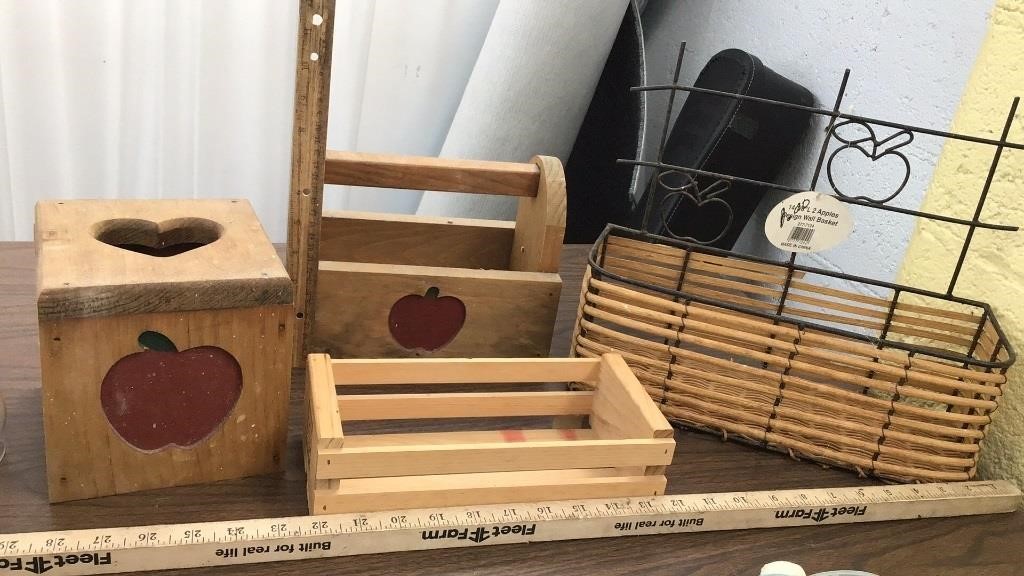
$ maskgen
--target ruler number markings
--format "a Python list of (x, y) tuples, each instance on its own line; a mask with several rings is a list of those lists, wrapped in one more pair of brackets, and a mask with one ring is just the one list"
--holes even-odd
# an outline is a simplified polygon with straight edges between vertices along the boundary
[[(236, 564), (239, 555), (258, 553), (282, 553), (262, 561), (354, 554), (345, 539), (362, 534), (377, 533), (369, 547), (353, 547), (361, 552), (417, 549), (417, 542), (431, 538), (437, 547), (455, 546), (457, 541), (505, 543), (633, 534), (646, 534), (758, 527), (807, 526), (827, 522), (858, 522), (985, 513), (1007, 512), (1020, 507), (1020, 491), (1007, 482), (977, 482), (680, 495), (619, 499), (507, 504), (488, 506), (233, 521), (161, 526), (148, 526), (42, 533), (0, 535), (0, 567), (12, 565), (17, 559), (56, 562), (68, 553), (93, 555), (92, 564), (80, 559), (81, 575), (143, 568), (145, 560), (174, 563), (165, 568)], [(218, 554), (240, 541), (253, 541), (255, 547), (239, 547), (234, 554)], [(219, 546), (216, 560), (204, 555), (198, 544)], [(194, 553), (168, 555), (165, 548), (196, 547)], [(118, 558), (119, 551), (135, 550), (135, 555)], [(96, 561), (96, 555), (108, 554), (106, 563)], [(922, 503), (931, 503), (926, 514), (920, 513)], [(259, 549), (276, 544), (271, 551)]]
[(157, 536), (157, 532), (140, 532), (137, 536), (136, 542), (136, 546), (144, 546), (150, 543), (156, 542)]

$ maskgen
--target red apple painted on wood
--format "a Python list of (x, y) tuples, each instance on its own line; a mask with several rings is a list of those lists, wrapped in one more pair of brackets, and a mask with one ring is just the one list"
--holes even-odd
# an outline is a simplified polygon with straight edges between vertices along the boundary
[(431, 286), (424, 295), (412, 294), (404, 296), (395, 302), (391, 308), (388, 319), (389, 330), (396, 342), (406, 349), (421, 349), (429, 351), (437, 350), (451, 342), (461, 330), (466, 318), (466, 309), (464, 303), (456, 297), (450, 296), (438, 297), (439, 289)]
[(240, 397), (242, 386), (241, 369), (236, 359), (226, 351), (216, 346), (201, 346), (178, 352), (171, 340), (159, 333), (148, 331), (139, 336), (139, 343), (145, 350), (122, 357), (108, 371), (101, 385), (100, 398), (103, 410), (112, 427), (125, 442), (140, 450), (154, 451), (173, 446), (184, 448), (193, 446), (213, 433), (227, 417)]

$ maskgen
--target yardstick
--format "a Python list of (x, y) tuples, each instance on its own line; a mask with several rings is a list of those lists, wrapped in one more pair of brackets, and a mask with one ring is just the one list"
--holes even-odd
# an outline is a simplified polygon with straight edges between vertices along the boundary
[(36, 574), (98, 574), (281, 561), (399, 551), (652, 534), (819, 525), (1013, 512), (1021, 505), (1021, 491), (1006, 481), (974, 482), (677, 495), (640, 498), (583, 500), (263, 519), (0, 535), (0, 573), (23, 571)]

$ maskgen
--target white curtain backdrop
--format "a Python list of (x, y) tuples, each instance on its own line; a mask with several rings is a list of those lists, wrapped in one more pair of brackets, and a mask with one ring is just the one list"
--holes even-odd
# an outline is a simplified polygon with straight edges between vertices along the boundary
[[(284, 241), (289, 175), (297, 2), (283, 0), (0, 0), (0, 240), (31, 240), (34, 202), (51, 198), (142, 198), (243, 197), (251, 200), (273, 241)], [(346, 150), (520, 160), (537, 153), (567, 156), (627, 4), (624, 0), (338, 0), (328, 146)], [(412, 213), (423, 212), (509, 217), (508, 207), (457, 196), (359, 189), (326, 191), (325, 207)]]
[(1, 0), (0, 5), (0, 82), (3, 86), (0, 113), (0, 239), (31, 240), (34, 202), (46, 198), (248, 197), (277, 239), (282, 238), (287, 198), (297, 5), (291, 2), (238, 0), (199, 1), (103, 0)]

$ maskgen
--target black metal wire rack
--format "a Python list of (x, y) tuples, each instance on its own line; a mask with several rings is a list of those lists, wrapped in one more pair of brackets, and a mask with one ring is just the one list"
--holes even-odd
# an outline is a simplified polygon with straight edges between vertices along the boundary
[[(620, 163), (651, 168), (654, 172), (647, 191), (640, 231), (611, 224), (597, 241), (589, 263), (600, 274), (658, 292), (669, 293), (665, 288), (633, 279), (627, 279), (603, 269), (601, 246), (610, 233), (624, 235), (634, 239), (655, 241), (685, 249), (687, 257), (693, 251), (744, 258), (751, 261), (784, 266), (788, 272), (777, 309), (773, 314), (718, 300), (693, 296), (688, 299), (803, 327), (807, 322), (782, 315), (794, 272), (813, 273), (890, 290), (894, 295), (883, 328), (876, 337), (816, 323), (812, 327), (834, 334), (910, 351), (983, 368), (1003, 370), (1014, 362), (1015, 356), (987, 303), (955, 296), (954, 292), (976, 229), (1017, 232), (1019, 226), (983, 221), (982, 213), (1003, 153), (1007, 149), (1024, 150), (1024, 144), (1007, 141), (1019, 105), (1019, 97), (1013, 99), (998, 139), (957, 133), (842, 112), (841, 107), (851, 72), (846, 69), (831, 109), (814, 107), (679, 84), (686, 44), (679, 47), (672, 84), (637, 86), (630, 90), (648, 92), (668, 92), (668, 102), (655, 159), (619, 159)], [(649, 220), (654, 212), (655, 187), (660, 185), (670, 190), (669, 195), (687, 195), (695, 206), (712, 201), (728, 205), (720, 194), (735, 182), (751, 185), (765, 192), (780, 191), (792, 194), (816, 189), (823, 171), (836, 199), (843, 203), (957, 225), (968, 229), (945, 293), (803, 265), (796, 264), (796, 252), (791, 252), (786, 260), (753, 257), (711, 247), (734, 223), (731, 217), (727, 219), (725, 230), (715, 238), (703, 240), (675, 234), (665, 221), (663, 227), (672, 238), (649, 233)], [(678, 92), (697, 93), (801, 110), (828, 120), (811, 179), (807, 187), (797, 187), (733, 176), (664, 162), (664, 155)], [(911, 161), (901, 149), (913, 142), (918, 134), (991, 146), (994, 152), (971, 219), (895, 206), (890, 203), (904, 191), (910, 178)], [(904, 292), (980, 308), (981, 314), (973, 343), (965, 355), (886, 338), (900, 296)], [(869, 156), (883, 148), (904, 163), (907, 173), (895, 189), (872, 195), (854, 192), (840, 187), (833, 173), (833, 162), (840, 152), (852, 147)], [(986, 321), (991, 321), (999, 336), (1000, 346), (989, 360), (972, 358)], [(875, 127), (884, 127), (895, 131), (879, 140)], [(682, 185), (668, 185), (669, 176)], [(851, 127), (860, 135), (850, 136)], [(1001, 352), (1004, 360), (996, 361)]]

